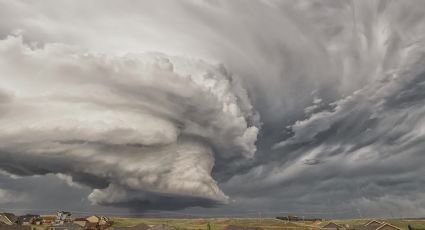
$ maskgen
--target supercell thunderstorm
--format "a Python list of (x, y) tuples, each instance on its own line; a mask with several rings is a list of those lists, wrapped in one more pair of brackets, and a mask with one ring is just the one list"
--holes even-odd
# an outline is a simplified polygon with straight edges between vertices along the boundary
[[(158, 53), (113, 57), (97, 54), (90, 54), (62, 45), (49, 45), (41, 49), (33, 49), (22, 43), (22, 37), (10, 37), (0, 42), (2, 76), (12, 76), (3, 80), (1, 95), (1, 168), (7, 172), (19, 175), (58, 173), (71, 175), (75, 182), (85, 183), (94, 189), (89, 198), (93, 203), (107, 204), (141, 202), (144, 207), (163, 207), (155, 202), (155, 197), (182, 196), (183, 200), (192, 197), (207, 205), (213, 203), (226, 203), (228, 198), (219, 188), (210, 174), (214, 163), (214, 154), (222, 154), (222, 158), (252, 157), (256, 150), (255, 143), (257, 136), (256, 117), (246, 93), (240, 86), (237, 79), (230, 75), (223, 66), (213, 66), (199, 60), (177, 57), (169, 57)], [(87, 175), (91, 180), (85, 180), (85, 176), (77, 175)]]
[(24, 178), (56, 176), (72, 186), (88, 188), (87, 202), (94, 207), (116, 207), (134, 210), (178, 210), (199, 207), (205, 213), (215, 210), (230, 212), (245, 210), (328, 210), (331, 204), (341, 215), (352, 216), (362, 209), (366, 215), (377, 216), (384, 210), (393, 209), (403, 215), (425, 215), (425, 155), (425, 4), (421, 1), (303, 1), (292, 2), (272, 1), (164, 1), (126, 4), (110, 1), (86, 3), (75, 2), (62, 6), (53, 0), (42, 6), (36, 3), (0, 1), (0, 204), (6, 203), (15, 192), (25, 203), (42, 193), (29, 195), (18, 184)]

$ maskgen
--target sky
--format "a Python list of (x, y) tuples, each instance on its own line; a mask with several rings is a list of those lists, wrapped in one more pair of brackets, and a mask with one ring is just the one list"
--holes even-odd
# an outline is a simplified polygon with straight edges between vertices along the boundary
[(281, 216), (291, 214), (312, 217), (352, 218), (373, 217), (425, 217), (425, 1), (369, 1), (317, 0), (282, 1), (274, 0), (197, 0), (119, 1), (115, 0), (71, 1), (12, 1), (0, 0), (0, 211), (47, 213), (62, 209), (81, 214), (98, 213), (113, 215), (248, 216)]

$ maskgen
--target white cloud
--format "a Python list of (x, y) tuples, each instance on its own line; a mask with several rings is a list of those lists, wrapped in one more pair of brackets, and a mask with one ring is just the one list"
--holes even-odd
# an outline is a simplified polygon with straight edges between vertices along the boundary
[[(0, 41), (0, 61), (2, 80), (2, 102), (0, 107), (3, 112), (0, 127), (4, 131), (0, 134), (2, 158), (12, 162), (4, 166), (4, 170), (19, 174), (36, 174), (55, 173), (65, 180), (85, 183), (96, 188), (89, 198), (94, 202), (111, 204), (129, 201), (126, 192), (136, 190), (144, 193), (157, 193), (208, 199), (218, 202), (227, 202), (227, 198), (210, 175), (214, 164), (214, 154), (225, 159), (231, 157), (252, 157), (256, 150), (255, 144), (258, 130), (255, 111), (253, 111), (246, 93), (237, 83), (236, 76), (230, 75), (220, 66), (213, 66), (203, 61), (155, 53), (120, 56), (111, 56), (84, 52), (77, 48), (59, 44), (48, 44), (42, 48), (31, 48), (22, 42), (22, 37), (10, 37)], [(110, 185), (106, 190), (75, 176), (81, 173), (90, 175)], [(142, 196), (133, 199), (150, 199)], [(114, 191), (122, 191), (118, 197)]]
[(0, 204), (5, 204), (19, 202), (26, 202), (24, 201), (28, 198), (27, 195), (17, 191), (13, 191), (5, 189), (0, 188)]

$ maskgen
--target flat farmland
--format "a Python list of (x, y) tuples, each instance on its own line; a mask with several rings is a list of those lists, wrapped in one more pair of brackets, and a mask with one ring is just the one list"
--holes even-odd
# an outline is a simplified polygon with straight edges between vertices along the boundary
[[(130, 227), (142, 223), (152, 226), (160, 224), (166, 224), (181, 229), (207, 229), (208, 222), (210, 225), (212, 230), (220, 230), (229, 225), (234, 225), (248, 227), (260, 227), (266, 230), (288, 229), (295, 230), (309, 230), (318, 229), (322, 226), (330, 222), (334, 222), (338, 224), (342, 224), (351, 226), (356, 225), (366, 224), (371, 219), (353, 220), (333, 220), (320, 222), (304, 221), (289, 222), (271, 218), (261, 218), (263, 219), (255, 218), (190, 218), (186, 219), (176, 218), (133, 218), (113, 217), (114, 223), (113, 227)], [(408, 230), (408, 225), (418, 229), (425, 229), (425, 220), (409, 220), (387, 219), (376, 219), (379, 221), (386, 222), (396, 226), (404, 230)]]
[(207, 218), (185, 219), (154, 218), (113, 218), (114, 222), (113, 227), (125, 227), (134, 226), (138, 224), (143, 223), (152, 226), (160, 224), (165, 224), (179, 228), (194, 229), (207, 229), (208, 222), (210, 225), (212, 230), (220, 230), (224, 228), (229, 225), (235, 225), (248, 227), (251, 226), (260, 227), (266, 230), (287, 229), (299, 230), (310, 229), (315, 228), (313, 227), (318, 225), (306, 226), (304, 223), (288, 222), (271, 218), (255, 219), (257, 218)]

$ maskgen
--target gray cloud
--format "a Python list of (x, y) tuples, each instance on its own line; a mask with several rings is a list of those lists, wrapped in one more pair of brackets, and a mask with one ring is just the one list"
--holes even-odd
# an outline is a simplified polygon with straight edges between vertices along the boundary
[(43, 175), (49, 178), (53, 175), (89, 199), (95, 208), (129, 207), (133, 210), (159, 209), (174, 210), (189, 207), (186, 212), (207, 213), (230, 213), (245, 210), (269, 210), (272, 216), (287, 209), (324, 215), (345, 217), (362, 215), (381, 216), (391, 207), (397, 215), (423, 215), (423, 182), (422, 125), (424, 93), (424, 3), (420, 1), (301, 1), (293, 2), (271, 1), (165, 1), (120, 3), (113, 1), (78, 3), (0, 1), (0, 34), (3, 38), (0, 47), (2, 85), (0, 89), (0, 124), (5, 132), (0, 135), (0, 167), (15, 176)]
[[(88, 185), (94, 189), (89, 198), (92, 202), (112, 204), (128, 202), (129, 197), (145, 202), (152, 202), (162, 208), (162, 199), (151, 199), (149, 193), (165, 193), (164, 197), (183, 196), (200, 200), (213, 200), (205, 203), (226, 203), (228, 198), (220, 190), (210, 174), (214, 163), (214, 153), (225, 159), (229, 157), (251, 157), (256, 150), (255, 143), (257, 136), (256, 117), (245, 91), (237, 87), (238, 82), (221, 67), (216, 67), (199, 60), (170, 57), (160, 54), (150, 54), (115, 57), (85, 53), (65, 45), (49, 45), (39, 49), (33, 49), (23, 43), (21, 37), (9, 37), (0, 43), (2, 72), (5, 77), (2, 85), (16, 96), (6, 101), (9, 107), (2, 117), (1, 154), (0, 167), (7, 172), (19, 175), (40, 175), (55, 173), (70, 175), (73, 181)], [(177, 209), (197, 202), (179, 202)], [(138, 196), (134, 197), (127, 194), (130, 190), (138, 190)]]
[[(329, 109), (310, 114), (303, 120), (298, 121), (289, 127), (291, 136), (285, 140), (274, 145), (274, 150), (282, 154), (291, 154), (291, 159), (283, 162), (274, 162), (257, 166), (248, 174), (236, 177), (228, 183), (247, 184), (240, 190), (250, 191), (250, 196), (255, 196), (260, 192), (255, 189), (260, 184), (273, 191), (285, 188), (285, 196), (294, 197), (305, 186), (313, 192), (296, 197), (299, 203), (312, 207), (316, 204), (320, 209), (357, 210), (367, 216), (385, 216), (389, 217), (424, 214), (422, 208), (423, 180), (418, 176), (424, 173), (422, 167), (425, 159), (421, 156), (424, 148), (422, 144), (424, 137), (422, 131), (424, 112), (424, 97), (422, 86), (425, 82), (424, 51), (420, 43), (404, 51), (409, 53), (400, 64), (400, 71), (381, 74), (379, 78), (348, 96), (331, 104)], [(248, 184), (254, 178), (262, 181), (257, 183)], [(309, 162), (315, 167), (301, 167)], [(354, 212), (348, 212), (347, 216), (358, 215)], [(292, 186), (299, 187), (291, 194)], [(388, 214), (384, 210), (394, 210)], [(321, 160), (325, 163), (316, 166)], [(260, 191), (264, 195), (264, 190)]]

